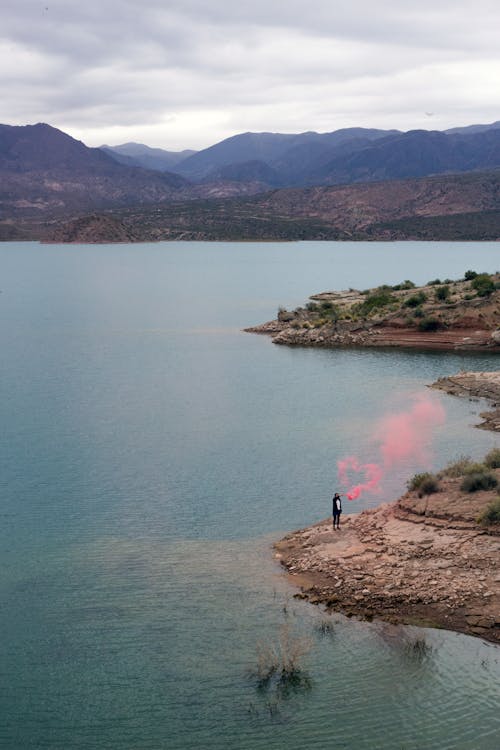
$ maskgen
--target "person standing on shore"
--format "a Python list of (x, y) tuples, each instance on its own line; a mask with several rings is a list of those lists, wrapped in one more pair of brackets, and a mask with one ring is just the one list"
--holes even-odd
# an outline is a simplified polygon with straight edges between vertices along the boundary
[(333, 529), (340, 529), (340, 517), (342, 510), (341, 496), (336, 492), (334, 496), (332, 501), (333, 505), (332, 513), (333, 517)]

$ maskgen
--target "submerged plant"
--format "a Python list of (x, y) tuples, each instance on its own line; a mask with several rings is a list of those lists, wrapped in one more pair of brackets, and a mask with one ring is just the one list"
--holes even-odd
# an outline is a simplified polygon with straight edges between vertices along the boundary
[(424, 637), (418, 635), (417, 637), (408, 641), (405, 645), (404, 652), (407, 657), (418, 662), (421, 662), (427, 659), (431, 656), (433, 650), (432, 646), (428, 644)]
[(275, 693), (279, 697), (286, 697), (291, 693), (311, 688), (311, 681), (308, 673), (303, 667), (302, 663), (303, 657), (307, 654), (311, 647), (309, 639), (291, 633), (289, 625), (286, 623), (281, 627), (277, 643), (257, 643), (257, 666), (250, 673), (257, 681), (257, 688), (262, 691)]
[(323, 620), (315, 625), (315, 630), (319, 635), (324, 637), (329, 636), (333, 636), (335, 632), (334, 623), (330, 620)]

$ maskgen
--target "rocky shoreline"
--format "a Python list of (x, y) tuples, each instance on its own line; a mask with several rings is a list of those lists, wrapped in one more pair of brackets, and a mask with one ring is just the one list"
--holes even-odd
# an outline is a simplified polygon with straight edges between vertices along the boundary
[(449, 376), (440, 378), (430, 386), (450, 394), (475, 399), (481, 398), (490, 401), (493, 407), (492, 411), (483, 412), (479, 415), (484, 421), (477, 426), (484, 429), (500, 432), (500, 371), (486, 372), (475, 372), (468, 371)]
[(443, 628), (481, 637), (500, 644), (500, 526), (484, 528), (475, 520), (492, 494), (483, 491), (461, 497), (457, 479), (446, 478), (441, 480), (440, 492), (419, 499), (417, 492), (409, 492), (396, 502), (354, 515), (343, 516), (341, 530), (334, 531), (330, 519), (290, 534), (274, 545), (276, 557), (287, 570), (290, 581), (301, 590), (296, 596), (345, 614), (366, 619), (379, 618), (396, 623), (417, 624)]
[[(324, 292), (312, 296), (307, 304), (292, 311), (280, 309), (275, 320), (245, 329), (247, 332), (271, 335), (273, 343), (280, 345), (333, 348), (350, 346), (369, 347), (397, 347), (442, 350), (484, 350), (500, 352), (500, 274), (476, 274), (468, 272), (472, 277), (462, 280), (441, 282), (437, 279), (417, 288), (410, 280), (393, 287), (385, 286), (363, 291), (355, 290)], [(479, 286), (478, 278), (491, 286), (486, 295), (473, 286)]]

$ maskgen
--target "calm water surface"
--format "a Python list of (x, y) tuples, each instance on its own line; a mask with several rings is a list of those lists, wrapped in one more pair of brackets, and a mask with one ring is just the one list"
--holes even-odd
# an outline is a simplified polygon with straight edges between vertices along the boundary
[[(296, 306), (314, 291), (461, 276), (466, 269), (494, 271), (500, 266), (500, 244), (421, 243), (171, 244), (120, 246), (48, 246), (8, 243), (0, 245), (1, 431), (0, 620), (0, 746), (9, 750), (88, 748), (297, 750), (304, 747), (400, 750), (499, 750), (500, 652), (496, 647), (457, 634), (351, 621), (296, 601), (272, 558), (271, 543), (284, 532), (328, 516), (337, 458), (354, 451), (368, 460), (376, 457), (375, 426), (384, 413), (401, 410), (435, 378), (462, 369), (497, 369), (499, 360), (493, 355), (348, 350), (330, 351), (274, 347), (267, 338), (241, 333), (242, 328), (274, 317), (278, 305)], [(432, 459), (434, 469), (464, 453), (479, 457), (498, 442), (498, 436), (472, 428), (484, 405), (436, 394), (447, 412), (447, 426), (436, 431)], [(307, 639), (310, 649), (302, 661), (311, 681), (286, 695), (257, 688), (254, 676), (259, 645), (276, 643), (285, 630), (295, 639)], [(409, 475), (424, 468), (410, 462), (385, 480), (382, 495), (357, 502), (353, 511), (399, 496)], [(417, 637), (426, 639), (422, 653), (411, 647)]]

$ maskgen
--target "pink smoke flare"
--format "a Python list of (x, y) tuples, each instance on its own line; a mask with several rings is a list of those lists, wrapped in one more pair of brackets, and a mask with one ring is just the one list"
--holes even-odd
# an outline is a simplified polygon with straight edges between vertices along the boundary
[(375, 492), (378, 490), (383, 473), (379, 465), (374, 463), (361, 464), (355, 456), (350, 456), (346, 458), (338, 461), (338, 475), (341, 482), (346, 485), (350, 484), (349, 477), (349, 471), (351, 470), (357, 473), (363, 473), (363, 481), (354, 486), (348, 491), (347, 496), (349, 500), (357, 499), (364, 490)]
[[(374, 436), (378, 442), (381, 459), (378, 463), (363, 463), (355, 456), (349, 456), (338, 461), (338, 479), (345, 486), (351, 486), (346, 495), (350, 501), (356, 499), (365, 491), (376, 493), (380, 491), (380, 484), (387, 471), (411, 459), (421, 465), (428, 465), (430, 458), (430, 445), (434, 428), (444, 423), (446, 415), (441, 404), (427, 395), (417, 397), (412, 407), (407, 411), (385, 416), (380, 422)], [(352, 473), (360, 475), (361, 481), (352, 485)]]

